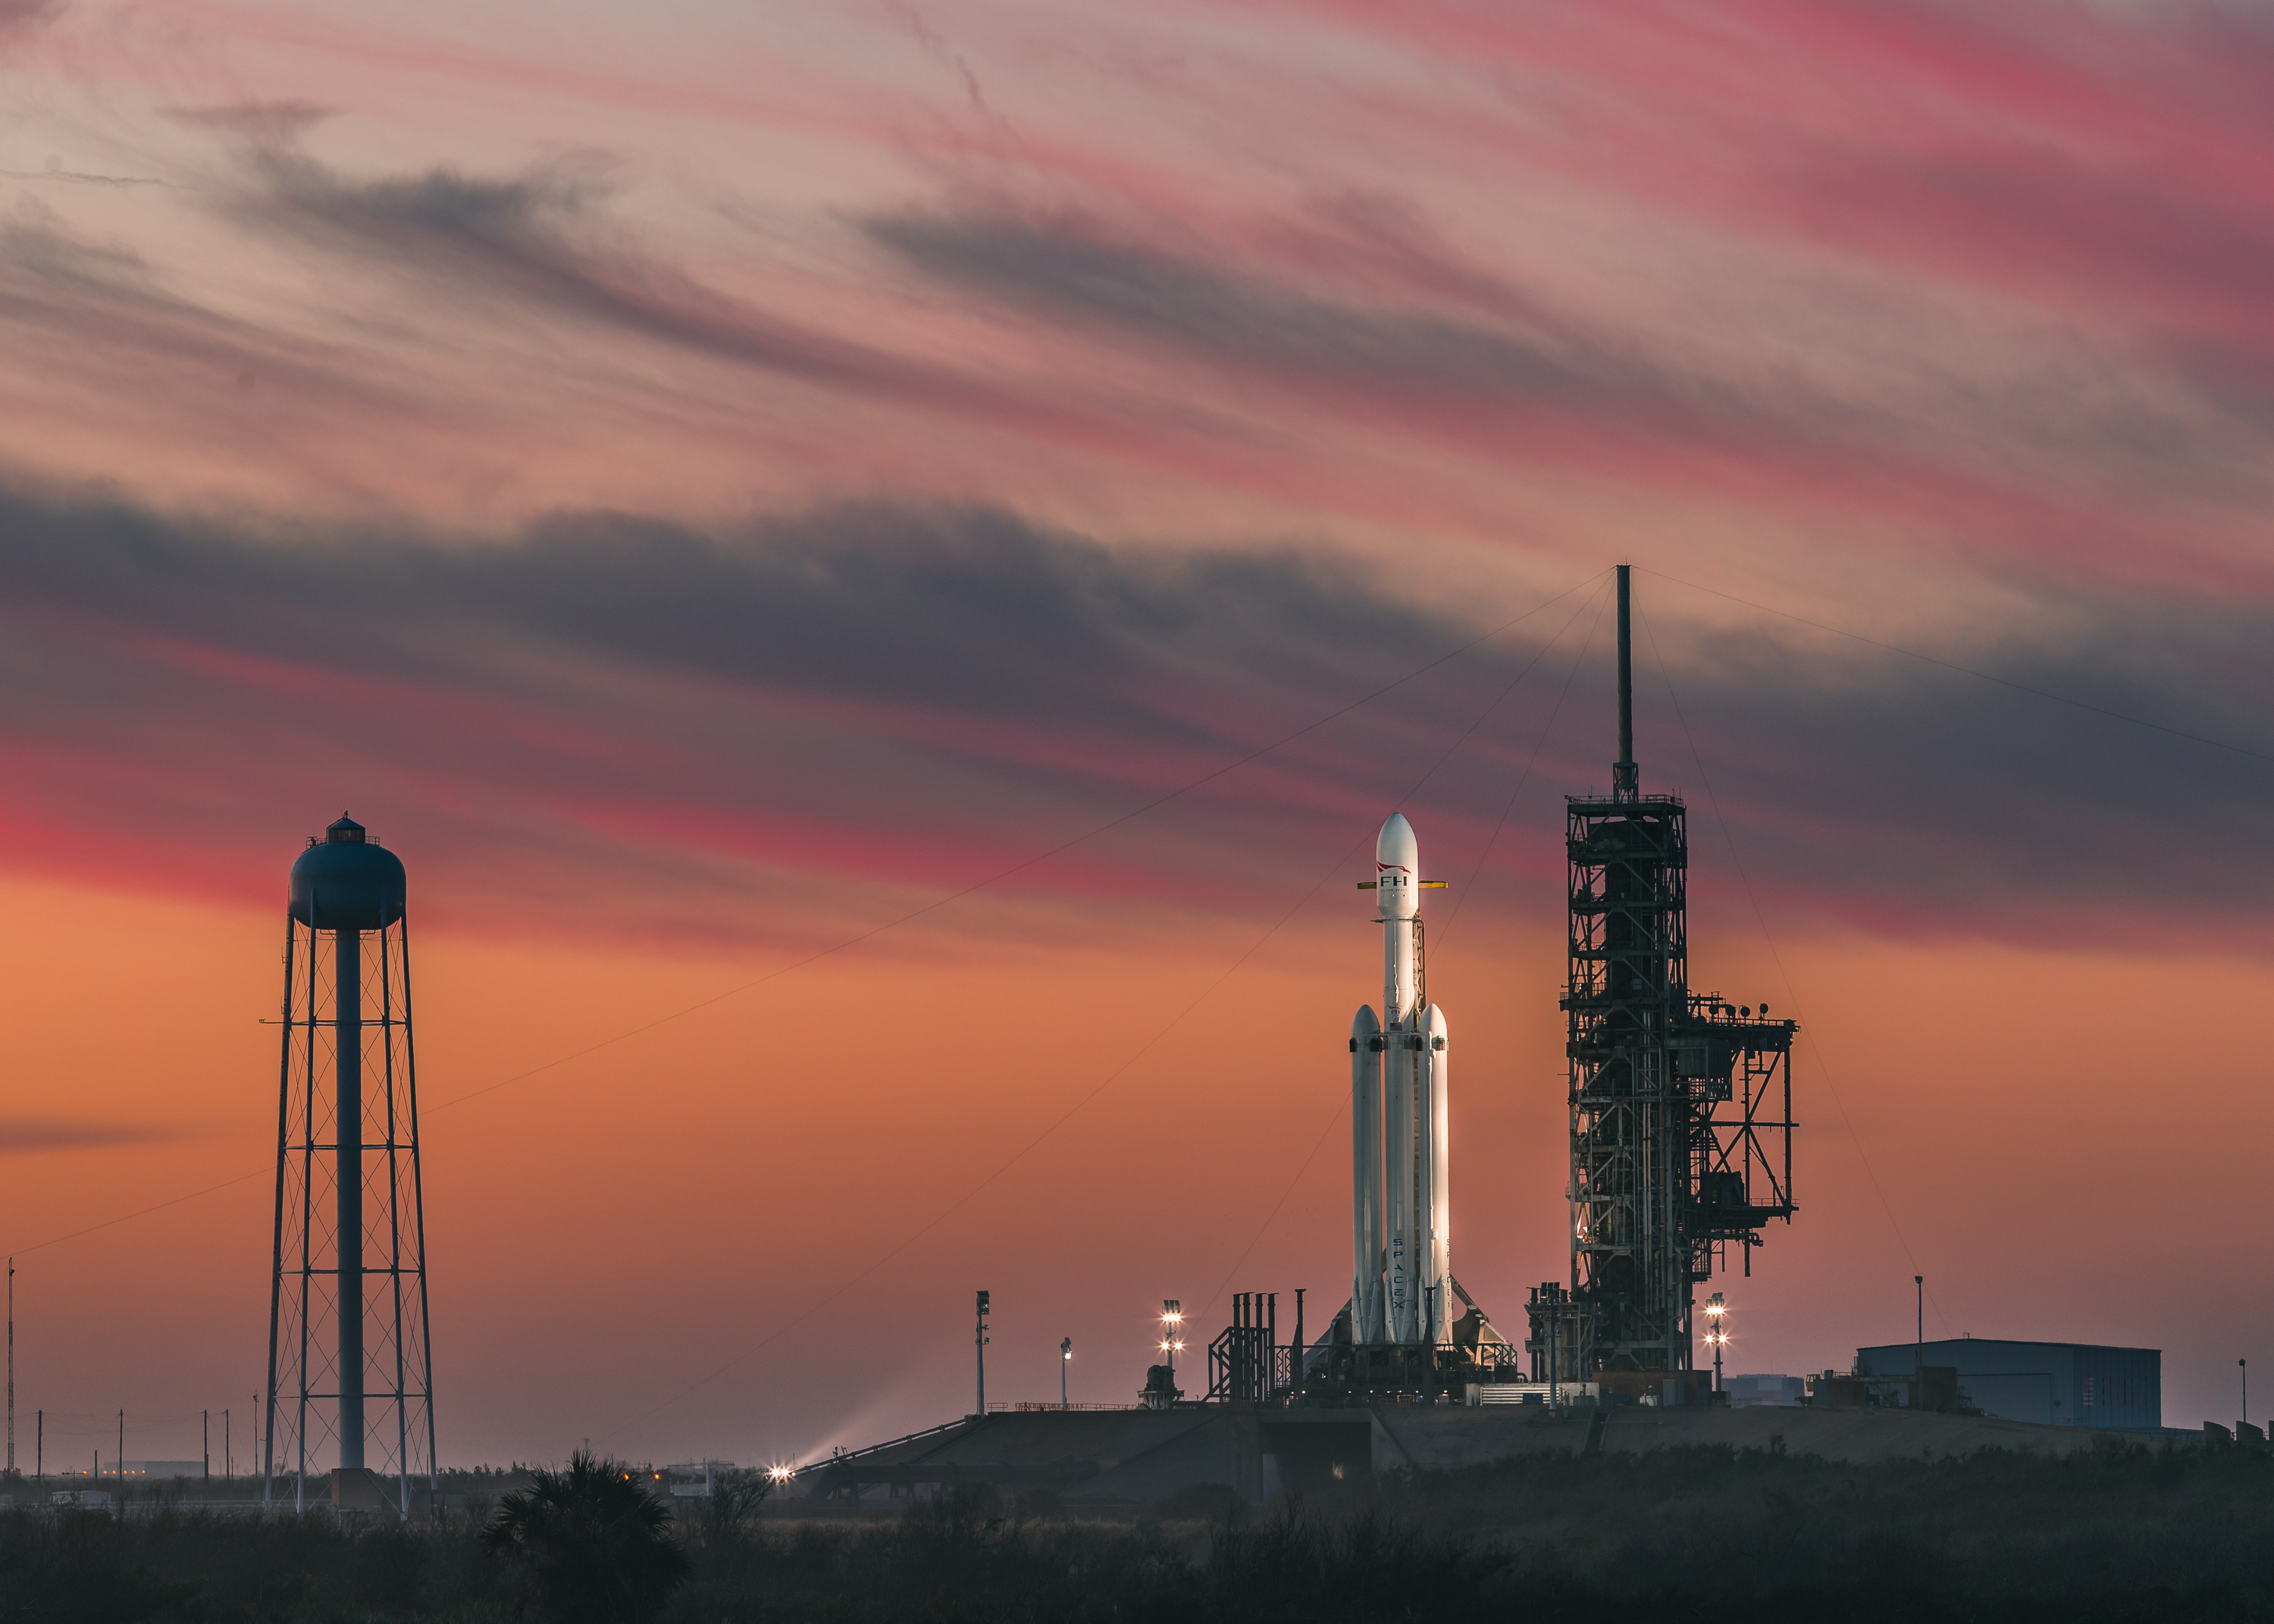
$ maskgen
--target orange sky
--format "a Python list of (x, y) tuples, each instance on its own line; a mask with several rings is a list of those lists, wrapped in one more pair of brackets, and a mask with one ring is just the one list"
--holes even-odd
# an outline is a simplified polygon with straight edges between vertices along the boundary
[(1798, 1218), (1728, 1289), (1740, 1366), (1799, 1372), (1909, 1331), (1911, 1274), (1930, 1276), (1929, 1330), (2161, 1346), (2167, 1422), (2232, 1417), (2233, 1360), (2264, 1344), (2262, 1005), (2274, 881), (2263, 859), (2274, 366), (2274, 27), (2224, 6), (1821, 6), (1216, 4), (1088, 13), (1012, 4), (546, 10), (65, 0), (0, 24), (0, 1237), (19, 1254), (19, 1411), (49, 1410), (59, 1460), (129, 1424), (128, 1455), (186, 1455), (194, 1411), (245, 1405), (261, 1378), (280, 898), (299, 843), (346, 807), (409, 864), (426, 1092), (439, 1428), (445, 1462), (557, 1457), (584, 1438), (635, 1456), (798, 1455), (935, 1422), (968, 1403), (970, 1290), (995, 1293), (994, 1397), (1050, 1397), (1059, 1337), (1075, 1338), (1074, 1396), (1126, 1401), (1141, 1380), (1152, 1304), (1306, 1286), (1322, 1324), (1346, 1292), (1343, 1037), (1378, 967), (1352, 878), (1384, 814), (1406, 809), (1433, 870), (1431, 968), (1455, 1036), (1454, 1267), (1507, 1331), (1563, 1259), (1560, 796), (1608, 781), (1608, 567), (1637, 566), (1637, 718), (1644, 785), (1692, 799), (1695, 983), (1797, 1014)]
[[(1215, 988), (1258, 930), (1189, 949), (1117, 954), (1103, 931), (1061, 953), (957, 951), (952, 927), (825, 963), (460, 1104), (459, 1098), (771, 967), (768, 960), (444, 934), (417, 941), (439, 1387), (446, 1460), (547, 1457), (591, 1435), (637, 1456), (791, 1456), (925, 1424), (969, 1402), (968, 1290), (986, 1283), (997, 1303), (992, 1395), (1048, 1397), (1059, 1336), (1075, 1337), (1074, 1396), (1121, 1402), (1142, 1377), (1147, 1305), (1169, 1294), (1224, 1318), (1223, 1289), (1307, 1288), (1329, 1314), (1345, 1295), (1347, 1171), (1337, 1034), (1374, 972), (1371, 928), (1336, 883)], [(2254, 1188), (2250, 1148), (2268, 1119), (2246, 1039), (2172, 1011), (2248, 1004), (2257, 972), (2230, 961), (1888, 944), (1822, 933), (1781, 943), (1801, 1002), (1799, 1222), (1773, 1235), (1754, 1281), (1731, 1281), (1740, 1367), (1796, 1371), (1842, 1364), (1857, 1343), (1907, 1335), (1913, 1259), (1933, 1282), (1929, 1331), (2153, 1344), (2166, 1349), (2167, 1419), (2223, 1413), (2225, 1350), (2260, 1334), (2255, 1274), (2221, 1239)], [(54, 1447), (122, 1405), (153, 1456), (193, 1454), (192, 1411), (245, 1400), (260, 1383), (271, 1052), (275, 921), (266, 915), (19, 883), (9, 885), (8, 1018), (25, 1071), (85, 1120), (148, 1139), (13, 1154), (4, 1218), (20, 1248), (244, 1172), (245, 1183), (21, 1256), (19, 1402), (50, 1410)], [(1456, 1270), (1511, 1328), (1528, 1284), (1562, 1274), (1560, 1044), (1550, 1000), (1556, 920), (1542, 914), (1433, 952), (1433, 992), (1456, 1018)], [(1758, 936), (1722, 920), (1698, 960), (1726, 991), (1781, 985)], [(2224, 1124), (2216, 1136), (2180, 1131), (2181, 1113)], [(1013, 1156), (1097, 1089), (1028, 1156)]]

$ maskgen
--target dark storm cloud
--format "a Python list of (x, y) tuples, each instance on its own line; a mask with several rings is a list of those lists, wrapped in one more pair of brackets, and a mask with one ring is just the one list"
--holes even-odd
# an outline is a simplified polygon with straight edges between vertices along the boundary
[[(168, 829), (272, 819), (279, 799), (377, 782), (397, 796), (393, 816), (464, 846), (461, 867), (492, 884), (549, 820), (572, 819), (546, 860), (597, 896), (670, 881), (718, 909), (733, 888), (744, 835), (778, 852), (792, 826), (841, 870), (960, 883), (1226, 764), (1468, 642), (1529, 604), (1472, 617), (1403, 599), (1377, 575), (1317, 551), (1114, 549), (992, 509), (890, 504), (824, 508), (712, 532), (619, 514), (583, 513), (534, 526), (511, 541), (441, 537), (383, 526), (250, 537), (124, 506), (0, 497), (0, 610), (34, 651), (0, 667), (1, 738), (30, 763), (17, 774), (19, 801), (84, 782), (97, 816), (139, 816), (156, 808)], [(1688, 793), (1705, 892), (1731, 885), (1718, 818), (1725, 816), (1757, 889), (1873, 928), (2011, 937), (2205, 939), (2255, 929), (2274, 899), (2274, 869), (2257, 858), (2274, 766), (1768, 618), (1742, 633), (1697, 630), (1674, 583), (1645, 576), (1638, 712), (1646, 786)], [(1472, 860), (1545, 722), (1593, 613), (1585, 593), (1226, 780), (1168, 845), (1125, 847), (1105, 890), (1174, 894), (1171, 874), (1198, 861), (1245, 874), (1298, 846), (1329, 849), (1413, 785), (1573, 613), (1581, 618), (1517, 696), (1491, 718), (1411, 803), (1427, 812), (1446, 857)], [(2257, 616), (2195, 600), (2050, 596), (2004, 644), (1969, 657), (2002, 679), (2164, 725), (2274, 750), (2262, 722), (2274, 688)], [(1502, 861), (1556, 871), (1556, 795), (1607, 777), (1608, 631), (1600, 634), (1501, 847)], [(117, 786), (147, 781), (117, 813)]]

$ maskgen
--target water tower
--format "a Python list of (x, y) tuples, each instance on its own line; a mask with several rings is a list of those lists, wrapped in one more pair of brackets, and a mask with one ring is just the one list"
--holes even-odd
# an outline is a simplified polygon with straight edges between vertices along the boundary
[(344, 814), (300, 854), (290, 870), (286, 940), (263, 1499), (281, 1498), (288, 1480), (296, 1509), (309, 1499), (309, 1477), (337, 1468), (375, 1473), (406, 1518), (414, 1477), (433, 1486), (435, 1446), (403, 864)]

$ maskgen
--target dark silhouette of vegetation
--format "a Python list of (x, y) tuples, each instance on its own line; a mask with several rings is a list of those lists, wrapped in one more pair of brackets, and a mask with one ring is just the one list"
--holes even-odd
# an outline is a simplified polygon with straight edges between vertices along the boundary
[(606, 1624), (609, 1620), (637, 1621), (653, 1616), (688, 1575), (688, 1559), (674, 1534), (670, 1510), (649, 1493), (645, 1482), (620, 1463), (578, 1452), (565, 1471), (536, 1470), (529, 1487), (507, 1494), (479, 1536), (484, 1548), (520, 1568), (536, 1612), (550, 1624)]
[(1859, 1624), (2112, 1624), (2164, 1620), (2274, 1622), (2274, 1459), (2256, 1453), (2112, 1446), (2066, 1459), (1995, 1454), (1856, 1466), (1766, 1452), (1703, 1448), (1650, 1455), (1544, 1455), (1341, 1486), (1334, 1495), (1256, 1508), (1219, 1492), (1197, 1492), (1146, 1511), (1100, 1512), (1041, 1492), (1006, 1498), (979, 1487), (895, 1508), (765, 1505), (762, 1518), (696, 1502), (683, 1553), (648, 1485), (585, 1460), (508, 1497), (486, 1528), (462, 1515), (430, 1525), (337, 1528), (328, 1516), (268, 1522), (158, 1504), (132, 1515), (0, 1513), (0, 1620), (88, 1624), (506, 1624), (519, 1611), (560, 1619), (653, 1617), (657, 1624), (1340, 1624), (1460, 1618), (1466, 1624), (1542, 1624), (1656, 1615)]
[(709, 1493), (703, 1498), (698, 1524), (704, 1545), (715, 1546), (742, 1539), (753, 1527), (764, 1504), (776, 1486), (773, 1478), (764, 1471), (751, 1470), (721, 1471), (711, 1485)]

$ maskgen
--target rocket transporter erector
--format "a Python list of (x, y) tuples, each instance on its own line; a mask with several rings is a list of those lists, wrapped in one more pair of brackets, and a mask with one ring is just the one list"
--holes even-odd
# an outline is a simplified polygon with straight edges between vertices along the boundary
[(1449, 1327), (1448, 1046), (1443, 1012), (1426, 1001), (1426, 959), (1418, 891), (1441, 883), (1419, 879), (1417, 838), (1404, 815), (1393, 813), (1377, 837), (1376, 877), (1360, 887), (1374, 890), (1384, 935), (1384, 1002), (1380, 1018), (1369, 1005), (1358, 1011), (1352, 1031), (1354, 1282), (1351, 1305), (1352, 1339), (1356, 1343), (1434, 1346), (1447, 1340)]

